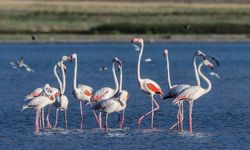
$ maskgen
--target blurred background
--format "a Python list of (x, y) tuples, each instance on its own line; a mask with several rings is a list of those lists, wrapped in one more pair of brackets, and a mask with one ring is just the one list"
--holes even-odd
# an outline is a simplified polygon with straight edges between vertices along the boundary
[(92, 1), (78, 0), (71, 1), (67, 0), (0, 0), (0, 42), (9, 41), (7, 42), (24, 41), (50, 41), (54, 42), (67, 41), (78, 41), (82, 42), (93, 41), (125, 41), (129, 40), (134, 36), (143, 36), (146, 40), (157, 41), (219, 41), (250, 41), (250, 0), (135, 0), (96, 0)]

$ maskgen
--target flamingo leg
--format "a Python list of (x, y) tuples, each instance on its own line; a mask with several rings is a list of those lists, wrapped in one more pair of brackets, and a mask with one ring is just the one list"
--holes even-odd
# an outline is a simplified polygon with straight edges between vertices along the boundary
[(42, 117), (41, 115), (42, 121), (42, 128), (46, 127), (45, 126), (44, 113), (44, 108), (42, 108)]
[(49, 105), (48, 108), (48, 110), (46, 118), (47, 124), (47, 128), (52, 128), (52, 127), (49, 120), (50, 109), (51, 105)]
[[(39, 128), (42, 129), (42, 119), (43, 118), (39, 117)], [(41, 111), (40, 114), (42, 117)]]
[(107, 135), (108, 131), (107, 132), (108, 124), (108, 113), (106, 113), (106, 117), (105, 128), (105, 132)]
[[(92, 110), (98, 125), (99, 125), (100, 129), (101, 127), (101, 126), (98, 118), (96, 114), (95, 110)], [(92, 106), (91, 102), (90, 105), (91, 106)]]
[(57, 127), (58, 119), (58, 109), (57, 107), (56, 112), (55, 124), (53, 128), (55, 129)]
[(177, 103), (178, 107), (177, 118), (177, 122), (170, 128), (171, 130), (177, 126), (177, 128), (180, 132), (180, 128), (181, 116), (181, 112), (182, 114), (181, 109), (181, 102)]
[(183, 126), (184, 114), (184, 110), (183, 112), (184, 108), (183, 110), (184, 105), (183, 104), (183, 100), (181, 103), (181, 107), (180, 120), (180, 127), (181, 127), (180, 131), (183, 131)]
[[(156, 104), (156, 108), (153, 109), (142, 116), (138, 119), (137, 124), (138, 128), (140, 125), (142, 120), (147, 116), (153, 112), (159, 109), (160, 108), (158, 104), (154, 99), (152, 95), (151, 97), (152, 101)], [(151, 123), (151, 127), (152, 129), (152, 125)], [(153, 104), (153, 103), (152, 102), (152, 104)], [(153, 108), (153, 107), (152, 106), (152, 108)], [(152, 116), (152, 118), (153, 118), (153, 117)], [(152, 122), (153, 122), (153, 121), (152, 120)]]
[(123, 110), (122, 113), (122, 119), (120, 124), (120, 128), (122, 128), (124, 123), (124, 120), (125, 116), (124, 118), (125, 114), (125, 110)]
[(36, 122), (35, 120), (36, 128), (35, 133), (39, 133), (39, 119), (40, 113), (40, 109), (37, 109), (36, 112)]
[(120, 116), (120, 112), (118, 112), (118, 123), (120, 127), (121, 120)]
[(65, 118), (65, 129), (67, 130), (68, 129), (67, 116), (67, 109), (65, 109), (64, 120)]
[(193, 103), (191, 100), (189, 103), (189, 130), (191, 134), (192, 132), (192, 111)]
[(80, 101), (80, 113), (81, 117), (80, 124), (80, 128), (82, 131), (83, 125), (83, 114), (82, 101)]
[(102, 128), (102, 114), (103, 113), (99, 112), (99, 127)]

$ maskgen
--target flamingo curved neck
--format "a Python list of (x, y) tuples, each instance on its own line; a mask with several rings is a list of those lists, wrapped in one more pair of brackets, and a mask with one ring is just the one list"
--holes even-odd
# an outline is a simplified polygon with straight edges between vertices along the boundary
[(57, 63), (54, 67), (54, 75), (56, 78), (58, 82), (60, 90), (62, 90), (62, 83), (60, 79), (56, 70), (57, 70)]
[(65, 91), (66, 85), (66, 77), (65, 72), (63, 67), (64, 65), (62, 60), (61, 62), (61, 68), (63, 81), (62, 82), (62, 86), (61, 93), (63, 96)]
[(119, 87), (118, 82), (118, 81), (115, 70), (115, 65), (114, 67), (115, 63), (113, 60), (112, 66), (112, 70), (115, 83), (115, 89), (113, 94), (117, 93)]
[(142, 81), (140, 74), (140, 64), (143, 51), (144, 45), (143, 41), (141, 44), (140, 54), (139, 55), (137, 67), (137, 78), (139, 82), (140, 83), (141, 83), (141, 79)]
[(169, 90), (172, 88), (171, 80), (170, 73), (169, 61), (168, 54), (166, 55), (167, 67), (167, 78)]
[[(121, 66), (120, 71), (120, 80), (119, 93), (120, 94), (123, 94), (121, 93), (122, 91), (123, 77), (122, 73), (123, 75), (122, 68)], [(119, 95), (119, 96), (118, 100), (122, 107), (123, 105), (123, 107), (126, 106), (126, 101), (125, 103), (122, 99), (121, 101), (121, 95)]]
[(76, 79), (77, 81), (77, 57), (76, 55), (75, 61), (74, 74), (74, 83), (73, 81), (74, 90), (78, 89), (77, 88), (76, 86), (77, 82)]
[(195, 75), (197, 86), (200, 86), (200, 78), (198, 74), (197, 68), (196, 57), (198, 56), (194, 55), (193, 62), (193, 64)]
[(210, 80), (201, 72), (201, 68), (203, 65), (203, 61), (198, 67), (198, 72), (202, 79), (205, 79), (203, 80), (207, 83), (208, 87), (206, 88), (205, 89), (205, 93), (208, 93), (211, 89), (212, 86)]

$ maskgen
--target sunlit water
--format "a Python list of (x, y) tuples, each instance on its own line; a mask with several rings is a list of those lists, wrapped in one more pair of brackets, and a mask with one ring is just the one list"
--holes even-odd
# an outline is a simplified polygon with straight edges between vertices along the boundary
[[(136, 78), (136, 65), (138, 57), (138, 52), (129, 44), (1, 44), (0, 47), (1, 54), (0, 58), (0, 96), (1, 94), (0, 102), (1, 106), (0, 113), (0, 149), (7, 149), (125, 149), (240, 149), (249, 149), (250, 145), (250, 108), (249, 100), (250, 94), (250, 71), (249, 67), (250, 63), (250, 44), (239, 43), (237, 44), (182, 44), (178, 43), (174, 44), (150, 44), (146, 43), (143, 58), (151, 58), (152, 62), (148, 63), (142, 62), (141, 76), (153, 79), (166, 91), (166, 62), (162, 54), (164, 48), (168, 48), (169, 52), (172, 81), (175, 84), (186, 83), (191, 84), (195, 84), (194, 75), (192, 65), (192, 58), (195, 50), (202, 49), (205, 53), (214, 55), (220, 59), (221, 66), (215, 70), (221, 75), (220, 81), (212, 76), (208, 76), (213, 85), (211, 92), (194, 102), (193, 115), (193, 134), (188, 133), (188, 104), (185, 102), (185, 116), (184, 125), (185, 131), (181, 133), (169, 129), (176, 119), (176, 115), (177, 107), (172, 105), (171, 100), (164, 101), (156, 97), (161, 109), (155, 113), (155, 129), (149, 129), (150, 125), (150, 117), (143, 120), (141, 127), (137, 129), (136, 124), (137, 119), (145, 112), (149, 111), (151, 107), (150, 98), (139, 90)], [(89, 85), (96, 89), (106, 86), (114, 87), (111, 69), (111, 63), (114, 56), (118, 57), (123, 61), (124, 79), (124, 89), (128, 90), (130, 95), (127, 106), (126, 113), (125, 128), (118, 129), (117, 114), (109, 114), (109, 133), (105, 134), (103, 130), (98, 128), (93, 116), (88, 106), (84, 106), (84, 130), (79, 130), (79, 102), (72, 97), (73, 63), (66, 63), (67, 69), (67, 83), (66, 94), (69, 98), (68, 119), (69, 129), (65, 132), (63, 120), (63, 113), (60, 112), (58, 128), (54, 130), (44, 129), (38, 134), (34, 133), (35, 112), (31, 109), (23, 111), (20, 111), (24, 102), (24, 96), (37, 87), (41, 86), (48, 81), (51, 85), (58, 86), (53, 75), (53, 68), (56, 62), (60, 59), (62, 55), (69, 55), (75, 52), (78, 54), (78, 83)], [(25, 59), (25, 62), (34, 68), (35, 73), (29, 73), (22, 70), (14, 70), (8, 62), (18, 60), (22, 55)], [(108, 66), (108, 71), (99, 71), (100, 66)], [(54, 109), (52, 106), (51, 118), (51, 122), (54, 123)], [(208, 75), (208, 69), (202, 68), (203, 71)], [(205, 87), (206, 83), (201, 83)]]

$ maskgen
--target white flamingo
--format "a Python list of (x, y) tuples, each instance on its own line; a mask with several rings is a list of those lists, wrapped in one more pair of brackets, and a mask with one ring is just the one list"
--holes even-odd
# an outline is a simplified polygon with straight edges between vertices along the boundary
[(36, 111), (36, 118), (35, 125), (36, 123), (36, 128), (35, 132), (38, 133), (39, 131), (39, 121), (41, 109), (47, 106), (48, 105), (53, 104), (55, 101), (55, 96), (58, 96), (58, 91), (56, 91), (49, 87), (46, 87), (46, 95), (42, 96), (39, 96), (32, 99), (28, 104), (24, 105), (22, 110), (24, 110), (28, 108), (34, 108)]
[[(115, 71), (115, 63), (118, 63), (116, 64), (121, 65), (121, 63), (119, 59), (115, 57), (112, 62), (112, 70), (113, 76), (115, 83), (115, 89), (108, 87), (104, 87), (96, 91), (95, 92), (91, 98), (91, 102), (96, 102), (102, 100), (109, 99), (115, 96), (115, 95), (118, 91), (119, 88), (118, 83), (117, 77)], [(101, 129), (102, 127), (102, 122), (101, 111), (99, 114), (99, 120), (98, 118), (99, 126)]]
[[(151, 98), (152, 108), (151, 108), (152, 110), (146, 113), (138, 119), (137, 125), (140, 126), (141, 122), (144, 118), (150, 114), (151, 114), (151, 128), (153, 128), (154, 121), (154, 112), (159, 109), (159, 105), (158, 104), (154, 98), (155, 93), (156, 94), (161, 96), (162, 98), (163, 94), (163, 93), (160, 87), (157, 83), (150, 79), (142, 79), (140, 75), (140, 64), (143, 51), (144, 43), (143, 39), (141, 38), (134, 38), (132, 41), (132, 43), (140, 43), (141, 45), (140, 52), (138, 60), (137, 73), (137, 77), (139, 84), (141, 90), (147, 94), (149, 94)], [(155, 103), (156, 107), (154, 109), (154, 105)]]
[(201, 67), (204, 65), (209, 67), (213, 67), (213, 64), (207, 60), (203, 60), (198, 67), (198, 75), (206, 82), (208, 86), (207, 88), (203, 88), (200, 86), (192, 86), (184, 90), (180, 93), (179, 93), (175, 99), (174, 98), (173, 104), (178, 104), (180, 101), (185, 100), (189, 102), (189, 130), (191, 134), (192, 132), (192, 113), (193, 101), (196, 100), (210, 91), (212, 86), (210, 81), (209, 80), (201, 71)]
[[(72, 60), (75, 60), (74, 75), (74, 79), (73, 88), (74, 86), (73, 94), (76, 99), (80, 101), (80, 113), (81, 117), (80, 124), (80, 129), (84, 128), (83, 127), (83, 117), (82, 102), (84, 102), (84, 104), (89, 103), (93, 92), (93, 88), (90, 87), (90, 86), (79, 84), (77, 86), (77, 54), (75, 53), (73, 53), (71, 57)], [(98, 119), (94, 110), (93, 111), (93, 112), (97, 121), (98, 125), (99, 123)]]
[[(170, 71), (169, 64), (168, 51), (166, 48), (164, 51), (164, 55), (166, 59), (167, 63), (167, 78), (169, 91), (163, 98), (165, 99), (170, 98), (174, 98), (181, 92), (185, 89), (190, 87), (191, 86), (187, 84), (173, 85), (171, 83)], [(172, 126), (171, 129), (178, 125), (178, 129), (181, 131), (182, 131), (183, 125), (182, 126), (183, 120), (183, 101), (182, 101), (178, 103), (178, 108), (177, 119), (177, 123)], [(198, 75), (196, 75), (197, 71), (196, 58), (198, 56), (203, 57), (201, 58), (205, 59), (205, 55), (204, 53), (200, 51), (196, 51), (193, 58), (193, 65), (195, 73), (197, 84), (197, 86), (200, 86), (200, 79)]]
[[(102, 100), (95, 103), (91, 108), (99, 111), (107, 113), (106, 114), (105, 131), (107, 134), (108, 124), (108, 117), (109, 113), (124, 111), (124, 110), (126, 107), (126, 103), (128, 99), (128, 92), (126, 90), (122, 90), (122, 76), (119, 77), (121, 77), (119, 89), (119, 95), (110, 99)], [(118, 65), (118, 70), (122, 71), (122, 69), (121, 62), (119, 66)], [(120, 128), (123, 123), (124, 121), (124, 116), (123, 114), (123, 118), (121, 124), (119, 121)], [(122, 72), (119, 73), (122, 74)]]
[[(55, 123), (54, 128), (56, 128), (58, 121), (58, 112), (59, 110), (64, 111), (65, 128), (67, 129), (68, 125), (67, 127), (67, 112), (68, 104), (68, 100), (67, 96), (64, 95), (66, 86), (66, 76), (65, 74), (66, 68), (64, 64), (63, 65), (64, 61), (70, 60), (72, 58), (65, 56), (63, 56), (61, 60), (62, 61), (60, 61), (55, 65), (54, 70), (54, 74), (58, 82), (60, 90), (60, 95), (59, 95), (57, 100), (54, 104), (56, 107), (56, 119)], [(58, 68), (56, 67), (60, 67), (61, 68), (62, 76), (62, 83), (61, 81), (56, 70)]]

